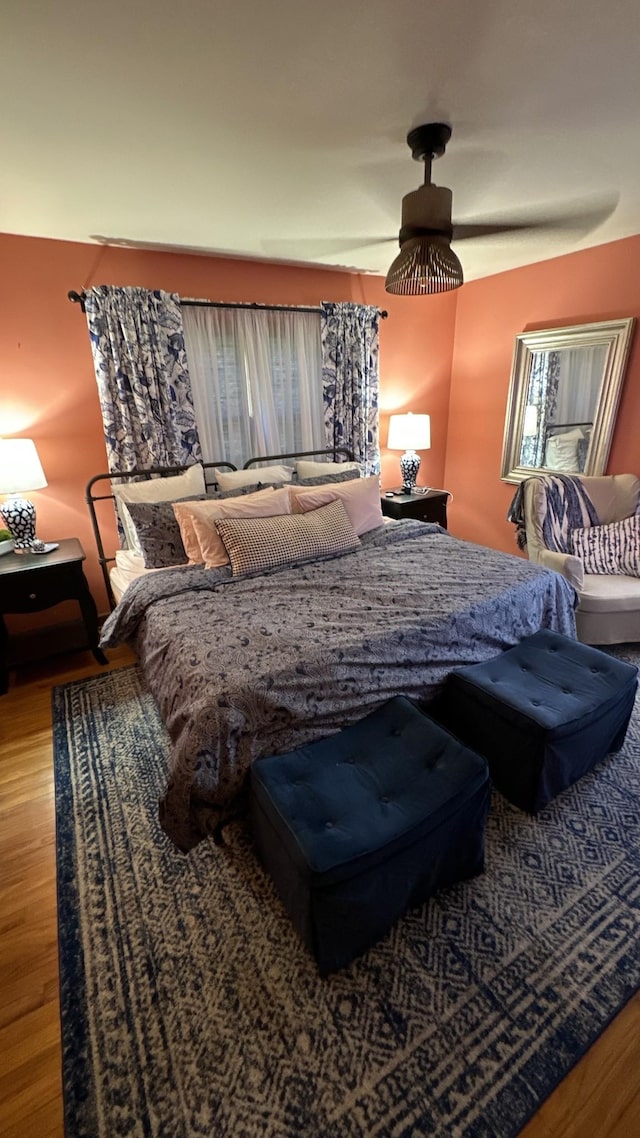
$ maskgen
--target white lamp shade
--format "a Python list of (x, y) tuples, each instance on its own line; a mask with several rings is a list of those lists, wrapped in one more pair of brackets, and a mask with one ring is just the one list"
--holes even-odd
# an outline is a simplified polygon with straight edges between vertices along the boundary
[(412, 450), (416, 451), (430, 449), (430, 416), (426, 414), (419, 414), (408, 413), (390, 415), (387, 447), (391, 449), (407, 451)]
[(29, 439), (0, 439), (0, 493), (7, 494), (17, 494), (45, 488), (47, 483), (37, 452), (34, 442)]

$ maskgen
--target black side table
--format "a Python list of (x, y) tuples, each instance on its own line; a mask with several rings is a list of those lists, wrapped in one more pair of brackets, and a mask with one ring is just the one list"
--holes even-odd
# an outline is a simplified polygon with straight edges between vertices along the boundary
[(3, 615), (9, 613), (29, 613), (43, 610), (67, 600), (78, 600), (87, 633), (89, 646), (96, 660), (106, 665), (107, 659), (99, 647), (99, 635), (97, 609), (82, 568), (85, 554), (78, 538), (62, 539), (57, 549), (45, 554), (17, 554), (13, 552), (0, 556), (0, 695), (8, 690), (9, 675), (8, 662), (8, 635)]
[(397, 519), (408, 518), (425, 522), (439, 523), (443, 528), (447, 529), (447, 503), (449, 496), (448, 492), (440, 490), (429, 490), (423, 494), (409, 494), (398, 491), (394, 492), (393, 497), (381, 496), (381, 505), (383, 515)]

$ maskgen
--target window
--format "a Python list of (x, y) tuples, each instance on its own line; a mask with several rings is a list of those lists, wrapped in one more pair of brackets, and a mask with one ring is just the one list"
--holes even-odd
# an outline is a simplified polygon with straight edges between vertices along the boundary
[(320, 315), (313, 313), (183, 306), (185, 342), (200, 440), (205, 461), (228, 460), (240, 467), (253, 455), (303, 450), (323, 449), (326, 445), (323, 414)]

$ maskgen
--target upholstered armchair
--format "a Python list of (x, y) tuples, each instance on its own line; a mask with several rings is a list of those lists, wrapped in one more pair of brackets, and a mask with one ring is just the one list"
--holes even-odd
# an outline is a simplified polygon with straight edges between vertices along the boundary
[[(579, 601), (576, 616), (578, 639), (584, 643), (597, 645), (640, 641), (640, 577), (626, 572), (586, 572), (583, 560), (573, 552), (564, 552), (548, 548), (548, 476), (533, 476), (524, 482), (522, 488), (522, 504), (528, 556), (533, 561), (563, 574), (577, 590)], [(598, 477), (570, 476), (571, 480), (581, 483), (595, 510), (600, 527), (607, 527), (637, 514), (640, 497), (640, 479), (631, 473)], [(609, 559), (618, 552), (619, 532), (625, 526), (592, 534), (593, 546), (601, 543)], [(631, 564), (628, 553), (625, 566), (640, 574), (640, 563), (636, 545)], [(586, 529), (592, 523), (584, 516), (580, 524)], [(569, 551), (576, 542), (570, 535), (566, 544)], [(628, 528), (637, 533), (634, 522)]]

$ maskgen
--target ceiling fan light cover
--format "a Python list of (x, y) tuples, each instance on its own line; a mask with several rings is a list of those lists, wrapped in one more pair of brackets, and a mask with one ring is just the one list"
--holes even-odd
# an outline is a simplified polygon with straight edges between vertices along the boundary
[(401, 295), (427, 295), (450, 291), (463, 285), (463, 271), (459, 260), (446, 239), (430, 236), (421, 236), (408, 239), (402, 246), (398, 255), (388, 271), (385, 283), (385, 290), (390, 293)]

